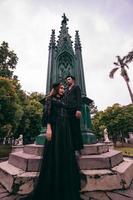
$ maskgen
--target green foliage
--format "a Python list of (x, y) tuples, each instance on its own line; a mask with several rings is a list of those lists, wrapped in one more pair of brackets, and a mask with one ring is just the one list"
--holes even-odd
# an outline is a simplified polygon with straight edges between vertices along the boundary
[(27, 101), (23, 108), (24, 109), (24, 113), (20, 122), (17, 132), (19, 134), (23, 134), (25, 141), (25, 143), (30, 142), (31, 137), (32, 138), (35, 138), (39, 133), (42, 126), (42, 117), (43, 107), (41, 103), (39, 101), (43, 96), (43, 95), (36, 92), (31, 94), (28, 96), (27, 94)]
[(116, 150), (122, 151), (123, 155), (126, 156), (133, 156), (133, 148), (131, 147), (115, 147)]
[(44, 96), (45, 95), (35, 92), (28, 95), (22, 90), (20, 85), (18, 81), (17, 80), (13, 80), (8, 78), (0, 77), (0, 135), (1, 137), (10, 136), (13, 131), (15, 137), (17, 137), (21, 134), (23, 134), (24, 138), (28, 138), (35, 137), (39, 134), (40, 129), (42, 125), (42, 117), (43, 107), (41, 103), (38, 101), (41, 100)]
[(23, 112), (22, 108), (19, 103), (19, 99), (16, 92), (16, 88), (12, 80), (8, 79), (9, 78), (0, 77), (0, 134), (1, 136), (10, 135), (11, 131), (14, 131), (17, 127), (22, 116)]
[(108, 129), (110, 136), (114, 139), (118, 139), (126, 137), (128, 137), (128, 132), (132, 132), (133, 130), (133, 104), (130, 104), (126, 106), (122, 106), (118, 104), (114, 104), (112, 107), (108, 107), (106, 110), (98, 112), (94, 117), (92, 120), (93, 125), (93, 129), (95, 133), (101, 133), (99, 134), (103, 135), (103, 131), (106, 127)]
[(17, 56), (14, 52), (10, 50), (7, 42), (3, 42), (0, 47), (0, 137), (10, 136), (12, 133), (15, 138), (19, 136), (21, 134), (23, 134), (24, 138), (29, 138), (34, 137), (38, 135), (42, 125), (42, 117), (43, 107), (41, 103), (39, 101), (44, 98), (44, 95), (36, 92), (30, 93), (32, 94), (27, 94), (21, 89), (21, 85), (17, 77), (13, 74), (16, 67), (18, 61), (18, 57)]
[[(18, 63), (18, 58), (16, 54), (15, 55), (14, 51), (9, 50), (8, 43), (4, 42), (3, 42), (0, 47), (0, 76), (4, 77), (13, 78), (13, 72), (16, 67), (17, 61)], [(14, 78), (16, 79), (17, 77), (15, 76)]]
[(0, 158), (7, 157), (8, 157), (10, 152), (11, 152), (12, 148), (11, 150), (11, 146), (7, 145), (0, 145)]

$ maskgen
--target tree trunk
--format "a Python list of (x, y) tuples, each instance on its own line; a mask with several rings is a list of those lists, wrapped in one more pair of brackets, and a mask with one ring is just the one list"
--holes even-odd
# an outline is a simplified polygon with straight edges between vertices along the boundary
[(133, 94), (130, 87), (129, 82), (130, 81), (126, 81), (126, 82), (128, 89), (131, 99), (132, 105), (133, 103)]

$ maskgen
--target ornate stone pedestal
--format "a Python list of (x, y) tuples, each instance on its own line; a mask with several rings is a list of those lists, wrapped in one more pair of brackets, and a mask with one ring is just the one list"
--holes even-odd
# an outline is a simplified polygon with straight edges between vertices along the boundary
[[(95, 144), (85, 145), (80, 158), (79, 163), (80, 167), (85, 175), (87, 180), (82, 189), (82, 192), (96, 191), (100, 190), (104, 191), (109, 190), (128, 188), (133, 178), (133, 161), (128, 160), (124, 160), (121, 152), (114, 150), (110, 150), (106, 144), (102, 144), (98, 143), (99, 144)], [(43, 149), (43, 145), (37, 145), (33, 144), (31, 145), (25, 145), (22, 151), (12, 152), (9, 156), (9, 160), (5, 162), (0, 163), (0, 184), (4, 186), (9, 192), (13, 192), (19, 194), (24, 194), (28, 193), (32, 191), (34, 182), (37, 177), (41, 161), (41, 157)]]

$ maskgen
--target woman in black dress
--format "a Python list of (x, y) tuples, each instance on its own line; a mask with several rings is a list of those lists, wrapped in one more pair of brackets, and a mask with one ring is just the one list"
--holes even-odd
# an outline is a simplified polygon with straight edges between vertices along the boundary
[(46, 137), (47, 139), (45, 145), (42, 162), (41, 166), (40, 173), (37, 183), (34, 190), (33, 190), (32, 194), (25, 199), (36, 200), (80, 200), (80, 176), (79, 169), (72, 144), (69, 124), (68, 123), (67, 109), (62, 101), (62, 97), (64, 93), (64, 87), (61, 83), (57, 83), (53, 85), (52, 92), (46, 97), (45, 104), (44, 120), (46, 125)]

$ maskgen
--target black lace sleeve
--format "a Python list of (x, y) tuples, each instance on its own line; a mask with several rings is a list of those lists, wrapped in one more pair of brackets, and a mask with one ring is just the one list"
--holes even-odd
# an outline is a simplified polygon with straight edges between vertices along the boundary
[(62, 108), (60, 107), (64, 108), (67, 108), (66, 104), (64, 103), (63, 98), (61, 99), (53, 98), (53, 105), (57, 107), (58, 108)]
[(42, 121), (43, 126), (47, 126), (48, 123), (51, 123), (51, 98), (47, 98), (45, 101), (43, 112)]

